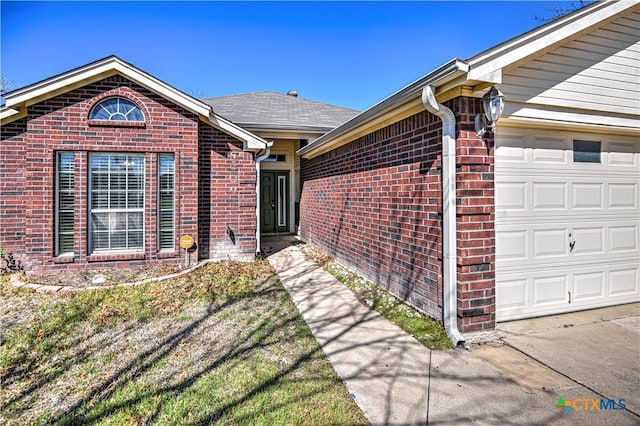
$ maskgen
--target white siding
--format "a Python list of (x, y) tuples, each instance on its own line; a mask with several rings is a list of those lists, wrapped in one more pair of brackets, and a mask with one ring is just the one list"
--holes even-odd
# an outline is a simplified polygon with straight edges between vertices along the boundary
[[(640, 13), (633, 13), (619, 19), (526, 63), (504, 69), (503, 74), (503, 84), (499, 87), (509, 102), (535, 104), (554, 107), (583, 109), (638, 116), (640, 107)], [(514, 107), (507, 110), (514, 112)]]

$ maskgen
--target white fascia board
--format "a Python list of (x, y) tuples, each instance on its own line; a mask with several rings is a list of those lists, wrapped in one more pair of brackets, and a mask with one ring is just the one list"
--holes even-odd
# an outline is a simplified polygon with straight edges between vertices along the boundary
[(470, 66), (468, 80), (474, 80), (501, 83), (495, 80), (493, 73), (503, 68), (564, 40), (571, 38), (592, 27), (614, 19), (630, 10), (640, 9), (640, 3), (633, 1), (620, 1), (610, 0), (601, 2), (596, 2), (564, 17), (558, 19), (479, 54), (467, 60)]
[(95, 63), (87, 66), (34, 84), (11, 92), (5, 95), (6, 104), (7, 108), (16, 105), (28, 105), (28, 101), (35, 98), (45, 97), (49, 93), (56, 93), (63, 88), (85, 81), (93, 76), (114, 75), (113, 65), (110, 61)]
[(420, 100), (423, 86), (430, 85), (437, 87), (469, 71), (469, 65), (464, 61), (455, 58), (424, 76), (403, 88), (334, 129), (314, 141), (305, 147), (297, 151), (297, 154), (301, 156), (307, 156), (339, 138), (352, 134), (358, 129), (364, 127), (373, 122), (379, 117), (392, 111), (407, 102), (412, 98), (416, 97)]

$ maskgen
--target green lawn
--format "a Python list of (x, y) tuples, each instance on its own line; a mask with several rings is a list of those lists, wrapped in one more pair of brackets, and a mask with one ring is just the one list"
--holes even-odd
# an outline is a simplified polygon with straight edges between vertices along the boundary
[(51, 295), (10, 288), (5, 277), (0, 280), (0, 424), (262, 424), (266, 425), (331, 424), (367, 424), (366, 420), (327, 360), (313, 336), (266, 261), (247, 264), (230, 262), (210, 265), (181, 278), (134, 288), (85, 291), (77, 294)]
[(437, 350), (452, 349), (453, 345), (442, 325), (405, 303), (381, 287), (361, 277), (339, 265), (334, 261), (328, 261), (323, 267), (353, 292), (361, 301), (410, 334), (426, 347)]

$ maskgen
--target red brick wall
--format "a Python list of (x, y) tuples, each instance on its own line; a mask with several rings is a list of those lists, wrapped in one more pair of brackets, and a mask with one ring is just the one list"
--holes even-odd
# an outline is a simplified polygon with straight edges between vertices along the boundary
[(0, 248), (7, 248), (17, 255), (23, 255), (25, 251), (24, 247), (26, 202), (25, 197), (25, 170), (24, 166), (25, 156), (25, 145), (27, 120), (24, 118), (0, 127)]
[(440, 162), (441, 140), (439, 136), (440, 120), (435, 116), (422, 112), (310, 160), (302, 160), (301, 167), (302, 191), (300, 233), (303, 238), (407, 301), (437, 318), (441, 318), (442, 295), (441, 268), (442, 245), (441, 238), (441, 166)]
[(200, 181), (199, 204), (200, 255), (203, 258), (224, 259), (229, 257), (242, 260), (251, 260), (255, 258), (256, 248), (256, 170), (252, 154), (242, 151), (242, 143), (209, 126), (201, 126), (200, 131), (200, 147), (199, 170)]
[[(29, 107), (28, 118), (2, 128), (2, 171), (13, 178), (0, 181), (0, 201), (3, 223), (11, 223), (10, 231), (2, 230), (0, 245), (20, 254), (27, 269), (34, 273), (59, 269), (93, 266), (97, 267), (128, 266), (159, 262), (177, 262), (185, 259), (177, 241), (181, 235), (188, 234), (201, 246), (198, 223), (201, 214), (198, 203), (199, 187), (200, 134), (209, 126), (199, 122), (197, 116), (148, 90), (120, 76), (113, 76)], [(145, 222), (144, 253), (89, 255), (88, 250), (88, 160), (90, 152), (131, 152), (145, 154)], [(74, 256), (61, 258), (54, 254), (55, 192), (55, 160), (57, 151), (75, 151), (75, 207)], [(158, 153), (175, 153), (175, 252), (159, 252), (157, 248), (157, 157)], [(99, 101), (110, 96), (121, 96), (131, 100), (140, 106), (145, 116), (144, 126), (124, 126), (96, 125), (88, 120), (90, 109)], [(7, 196), (14, 187), (23, 188), (22, 200)], [(222, 204), (210, 213), (214, 222), (226, 206)], [(221, 138), (228, 144), (232, 139), (217, 131), (211, 138)], [(15, 166), (5, 164), (5, 157), (15, 157)], [(16, 213), (16, 204), (22, 202), (24, 206), (21, 213)], [(235, 167), (233, 161), (225, 160), (224, 167)], [(196, 259), (203, 254), (194, 253), (191, 258)], [(24, 235), (14, 229), (22, 226)]]
[[(310, 160), (302, 160), (302, 188), (300, 234), (306, 240), (418, 308), (437, 318), (442, 319), (442, 249), (441, 120), (426, 112), (421, 112)], [(459, 98), (448, 103), (456, 114), (458, 122), (458, 166), (457, 181), (458, 211), (458, 322), (463, 332), (494, 328), (493, 150), (490, 141), (479, 140), (472, 129), (477, 101)]]

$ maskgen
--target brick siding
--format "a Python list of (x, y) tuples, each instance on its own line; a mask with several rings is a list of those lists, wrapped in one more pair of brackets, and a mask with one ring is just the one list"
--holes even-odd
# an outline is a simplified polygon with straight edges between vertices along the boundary
[[(441, 120), (425, 111), (412, 116), (309, 160), (302, 159), (301, 166), (302, 187), (300, 233), (303, 238), (346, 265), (437, 319), (442, 319), (442, 241)], [(473, 117), (481, 105), (474, 99), (458, 98), (447, 103), (457, 115), (458, 137), (457, 207), (458, 225), (458, 322), (462, 331), (474, 331), (494, 328), (494, 252), (493, 153), (492, 142), (478, 139), (473, 128)]]
[(255, 163), (250, 152), (242, 152), (242, 143), (209, 126), (201, 126), (200, 131), (200, 147), (199, 170), (200, 183), (199, 204), (200, 254), (202, 258), (252, 260), (256, 252), (256, 175)]
[(0, 248), (7, 248), (20, 257), (25, 253), (24, 241), (25, 231), (25, 219), (24, 214), (27, 207), (27, 202), (25, 196), (25, 175), (26, 171), (24, 167), (27, 119), (24, 118), (0, 127)]

